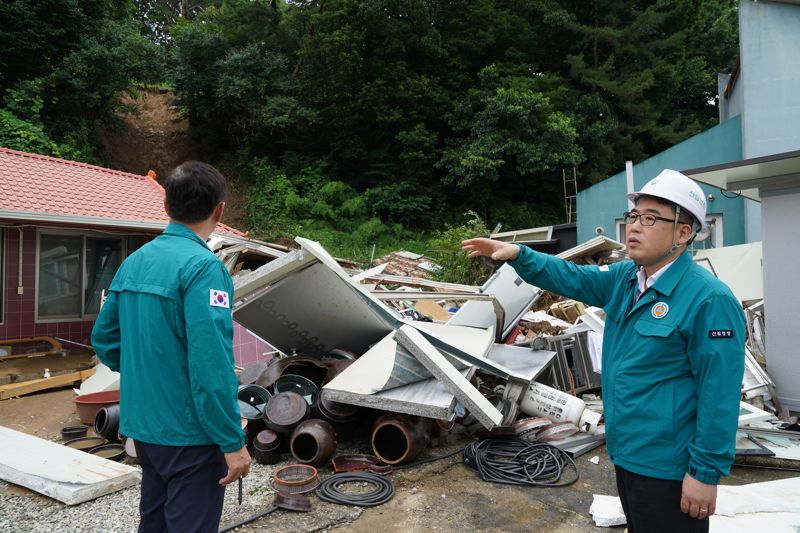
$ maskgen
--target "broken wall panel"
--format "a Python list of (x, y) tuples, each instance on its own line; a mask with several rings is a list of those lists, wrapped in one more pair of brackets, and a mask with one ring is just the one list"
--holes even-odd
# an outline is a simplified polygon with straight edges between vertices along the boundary
[[(505, 313), (503, 319), (502, 330), (498, 331), (498, 340), (504, 339), (517, 324), (524, 313), (526, 313), (541, 294), (542, 290), (523, 281), (512, 267), (506, 263), (495, 272), (481, 287), (480, 293), (494, 295)], [(486, 328), (495, 326), (496, 318), (493, 303), (484, 301), (468, 301), (448, 320), (447, 325), (464, 326)]]
[(0, 426), (0, 479), (25, 487), (70, 505), (78, 504), (139, 483), (141, 479), (141, 473), (138, 469), (56, 443)]

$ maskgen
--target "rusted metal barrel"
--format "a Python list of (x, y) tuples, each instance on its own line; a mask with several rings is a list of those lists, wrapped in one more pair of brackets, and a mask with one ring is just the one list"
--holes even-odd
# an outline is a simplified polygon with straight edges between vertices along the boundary
[(374, 425), (371, 438), (371, 442), (374, 454), (385, 463), (393, 465), (401, 464), (415, 459), (427, 446), (431, 436), (432, 422), (428, 418), (392, 413), (388, 413), (381, 416)]
[(310, 419), (301, 423), (292, 434), (290, 444), (290, 449), (293, 456), (298, 462), (315, 466), (322, 466), (330, 460), (337, 448), (336, 434), (332, 425), (322, 419)]

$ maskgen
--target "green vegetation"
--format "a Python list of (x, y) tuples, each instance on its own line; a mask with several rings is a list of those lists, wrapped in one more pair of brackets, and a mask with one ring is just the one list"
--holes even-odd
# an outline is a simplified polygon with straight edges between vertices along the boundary
[[(299, 234), (319, 240), (338, 254), (363, 260), (400, 246), (422, 253), (440, 246), (452, 227), (531, 227), (563, 221), (562, 171), (577, 168), (581, 188), (620, 170), (627, 159), (642, 160), (716, 123), (716, 73), (731, 69), (737, 49), (736, 0), (649, 0), (636, 2), (587, 0), (326, 0), (99, 0), (56, 2), (14, 0), (0, 4), (0, 144), (13, 148), (108, 164), (97, 138), (98, 129), (112, 127), (121, 111), (120, 96), (141, 86), (171, 87), (189, 122), (200, 151), (242, 183), (247, 196), (246, 221), (253, 236), (271, 239)], [(463, 212), (477, 213), (461, 226)]]

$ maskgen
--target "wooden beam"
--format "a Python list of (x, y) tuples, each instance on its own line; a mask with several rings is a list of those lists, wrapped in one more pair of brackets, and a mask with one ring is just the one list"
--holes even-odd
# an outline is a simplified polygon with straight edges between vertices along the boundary
[(72, 372), (55, 376), (48, 378), (42, 378), (23, 382), (4, 385), (0, 386), (0, 400), (3, 400), (53, 388), (63, 387), (86, 379), (95, 373), (95, 368), (85, 370)]

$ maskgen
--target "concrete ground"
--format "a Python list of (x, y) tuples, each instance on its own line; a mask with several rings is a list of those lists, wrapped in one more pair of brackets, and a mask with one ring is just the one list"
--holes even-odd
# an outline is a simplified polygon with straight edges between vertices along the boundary
[[(596, 532), (609, 530), (595, 527), (589, 512), (593, 494), (616, 495), (613, 467), (609, 462), (603, 446), (577, 459), (581, 479), (571, 486), (559, 488), (533, 488), (495, 484), (482, 481), (476, 472), (463, 464), (463, 455), (459, 453), (447, 458), (411, 468), (395, 470), (390, 477), (396, 488), (394, 499), (380, 506), (365, 509), (328, 504), (312, 496), (313, 510), (309, 514), (279, 511), (239, 529), (237, 531), (333, 531), (363, 533), (383, 531), (508, 531)], [(69, 388), (0, 402), (0, 425), (51, 440), (60, 440), (59, 428), (79, 422), (72, 401), (73, 393)], [(226, 501), (222, 526), (232, 524), (269, 506), (272, 495), (260, 488), (268, 485), (270, 468), (259, 466), (246, 481), (246, 494), (252, 506), (240, 510)], [(797, 472), (734, 467), (731, 475), (723, 483), (732, 485), (798, 476)], [(442, 436), (433, 447), (428, 448), (420, 459), (436, 457), (459, 449), (470, 441), (462, 433)], [(54, 501), (19, 487), (0, 482), (0, 494), (25, 494), (32, 506), (53, 507)], [(331, 472), (328, 466), (319, 470), (323, 478)], [(598, 466), (588, 461), (592, 456), (599, 456)], [(365, 443), (360, 444), (361, 451), (366, 452)], [(0, 508), (0, 524), (5, 512)], [(76, 529), (62, 523), (66, 530)]]

